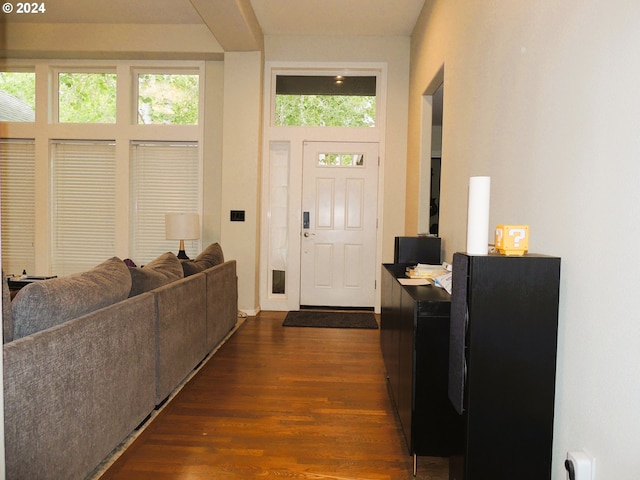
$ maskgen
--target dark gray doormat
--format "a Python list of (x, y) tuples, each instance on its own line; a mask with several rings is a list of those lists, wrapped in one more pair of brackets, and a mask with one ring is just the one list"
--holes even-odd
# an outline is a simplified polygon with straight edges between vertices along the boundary
[(287, 314), (283, 323), (284, 327), (305, 327), (328, 328), (349, 328), (372, 329), (378, 329), (378, 325), (374, 314), (369, 312), (331, 311), (292, 311)]

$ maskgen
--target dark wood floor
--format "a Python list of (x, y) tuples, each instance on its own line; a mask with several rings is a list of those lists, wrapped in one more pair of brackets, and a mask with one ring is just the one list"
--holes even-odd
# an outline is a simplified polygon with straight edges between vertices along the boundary
[[(190, 480), (280, 478), (351, 480), (357, 479), (380, 480), (412, 480), (412, 462), (391, 406), (386, 387), (379, 345), (379, 330), (298, 328), (281, 326), (284, 312), (262, 312), (258, 317), (247, 319), (234, 335), (208, 361), (100, 478), (104, 480), (181, 479)], [(419, 457), (417, 479), (444, 480), (448, 478), (447, 459)]]

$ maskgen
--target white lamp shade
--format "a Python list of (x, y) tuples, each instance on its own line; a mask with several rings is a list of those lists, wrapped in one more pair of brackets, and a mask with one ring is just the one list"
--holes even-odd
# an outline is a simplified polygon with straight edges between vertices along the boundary
[(165, 213), (165, 224), (166, 240), (192, 240), (200, 238), (200, 230), (199, 215), (196, 213)]

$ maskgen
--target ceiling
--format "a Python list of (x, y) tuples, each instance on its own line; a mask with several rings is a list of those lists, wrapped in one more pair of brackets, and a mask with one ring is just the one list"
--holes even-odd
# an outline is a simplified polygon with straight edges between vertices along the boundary
[(250, 0), (264, 34), (321, 35), (338, 35), (409, 36), (412, 32), (425, 0), (254, 0)]
[(43, 14), (19, 15), (15, 14), (3, 15), (5, 21), (12, 23), (28, 22), (35, 23), (136, 24), (199, 24), (212, 22), (203, 20), (203, 9), (219, 12), (232, 7), (228, 4), (233, 3), (234, 9), (247, 15), (247, 8), (252, 7), (263, 34), (302, 35), (410, 36), (425, 0), (231, 0), (112, 0), (99, 2), (92, 0), (57, 0), (46, 4), (47, 11)]

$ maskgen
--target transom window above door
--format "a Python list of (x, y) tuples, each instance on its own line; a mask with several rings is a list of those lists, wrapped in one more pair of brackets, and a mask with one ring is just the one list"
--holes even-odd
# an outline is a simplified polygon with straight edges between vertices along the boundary
[(376, 127), (376, 76), (325, 75), (321, 76), (293, 75), (276, 75), (275, 116), (274, 122), (276, 126), (350, 127)]

